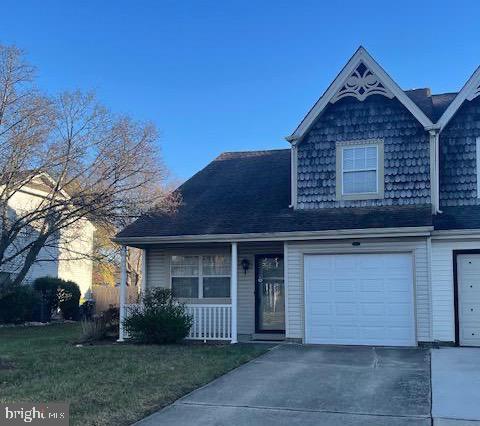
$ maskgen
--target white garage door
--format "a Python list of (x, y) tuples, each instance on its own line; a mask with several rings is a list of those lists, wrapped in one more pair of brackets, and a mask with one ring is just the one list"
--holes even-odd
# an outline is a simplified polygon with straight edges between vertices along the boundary
[(459, 254), (457, 257), (457, 265), (458, 305), (459, 329), (459, 344), (465, 346), (480, 346), (480, 254)]
[(412, 254), (397, 254), (305, 255), (305, 343), (360, 345), (411, 346), (416, 345), (413, 286)]

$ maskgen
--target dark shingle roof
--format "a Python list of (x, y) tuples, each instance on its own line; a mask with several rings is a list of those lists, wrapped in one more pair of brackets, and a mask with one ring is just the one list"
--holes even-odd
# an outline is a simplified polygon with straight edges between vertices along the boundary
[(451, 207), (441, 207), (442, 212), (434, 216), (434, 222), (435, 230), (464, 229), (480, 229), (480, 206), (453, 206)]
[(337, 208), (300, 211), (289, 208), (290, 200), (290, 150), (272, 150), (266, 151), (224, 153), (182, 185), (179, 189), (183, 199), (182, 204), (174, 214), (153, 214), (144, 216), (118, 234), (118, 238), (127, 237), (140, 237), (225, 234), (260, 233), (301, 231), (315, 231), (343, 229), (431, 226), (431, 209), (429, 205), (415, 206), (359, 208)]
[(420, 89), (406, 90), (405, 92), (410, 99), (422, 110), (433, 123), (436, 123), (443, 113), (454, 99), (457, 93), (431, 94), (430, 89), (426, 88), (422, 88)]

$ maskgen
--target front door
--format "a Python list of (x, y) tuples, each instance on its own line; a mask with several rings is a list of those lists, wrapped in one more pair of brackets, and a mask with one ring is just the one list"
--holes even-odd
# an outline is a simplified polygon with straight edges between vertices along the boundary
[(458, 344), (465, 346), (480, 346), (480, 254), (471, 253), (473, 254), (457, 254), (457, 274), (458, 296), (457, 306), (458, 320)]
[(256, 268), (255, 298), (256, 302), (256, 333), (285, 333), (285, 304), (284, 281), (284, 264), (283, 255), (257, 255), (255, 260)]

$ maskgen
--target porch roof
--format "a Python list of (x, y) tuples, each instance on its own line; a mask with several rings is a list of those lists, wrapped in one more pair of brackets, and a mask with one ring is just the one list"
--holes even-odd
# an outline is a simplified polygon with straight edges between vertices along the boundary
[(178, 190), (182, 198), (181, 206), (173, 214), (153, 213), (143, 216), (118, 234), (116, 239), (129, 238), (232, 234), (267, 233), (383, 228), (423, 227), (432, 225), (431, 205), (320, 209), (316, 210), (295, 210), (289, 207), (290, 201), (290, 150), (263, 151), (224, 153), (182, 185)]

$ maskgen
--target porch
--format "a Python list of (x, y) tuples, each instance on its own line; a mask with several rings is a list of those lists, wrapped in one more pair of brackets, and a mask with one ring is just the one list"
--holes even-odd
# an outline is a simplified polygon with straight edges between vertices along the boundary
[[(190, 244), (162, 245), (158, 244), (140, 247), (143, 251), (142, 293), (155, 287), (170, 288), (184, 305), (194, 321), (187, 339), (205, 341), (229, 341), (233, 343), (252, 340), (284, 340), (286, 333), (286, 299), (285, 295), (286, 257), (287, 244), (282, 242), (241, 243), (233, 242), (227, 244)], [(121, 253), (120, 322), (122, 323), (133, 305), (126, 303), (126, 259), (127, 247), (123, 245)], [(120, 326), (120, 342), (128, 337)]]

